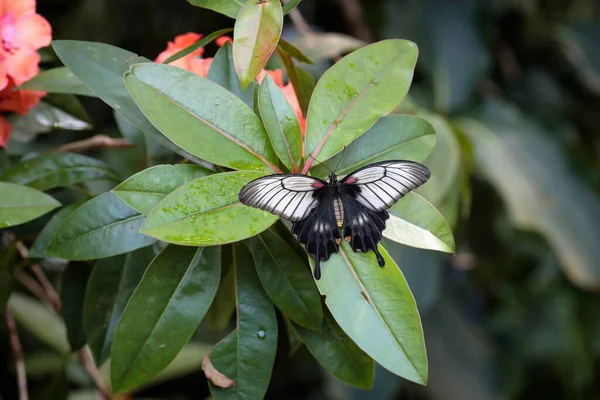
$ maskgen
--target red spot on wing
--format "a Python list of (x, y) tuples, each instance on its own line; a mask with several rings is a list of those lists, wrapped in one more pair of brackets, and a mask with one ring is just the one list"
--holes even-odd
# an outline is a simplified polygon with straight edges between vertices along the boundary
[(354, 177), (350, 177), (343, 183), (348, 184), (353, 184), (358, 180)]
[(312, 187), (317, 188), (321, 188), (325, 186), (322, 182), (317, 181), (312, 184)]

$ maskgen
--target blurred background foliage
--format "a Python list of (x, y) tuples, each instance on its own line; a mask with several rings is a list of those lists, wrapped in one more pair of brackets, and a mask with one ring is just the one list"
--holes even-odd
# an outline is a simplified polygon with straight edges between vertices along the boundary
[[(294, 42), (317, 62), (308, 69), (318, 77), (338, 56), (365, 42), (397, 37), (415, 41), (421, 49), (415, 79), (408, 99), (397, 112), (421, 115), (430, 121), (438, 133), (436, 149), (427, 162), (434, 174), (421, 193), (439, 208), (454, 228), (458, 253), (453, 257), (387, 242), (386, 246), (406, 275), (421, 312), (429, 358), (430, 378), (428, 387), (413, 385), (378, 367), (374, 390), (367, 392), (351, 388), (322, 373), (303, 347), (289, 357), (290, 344), (280, 343), (268, 398), (305, 399), (600, 399), (600, 123), (600, 6), (596, 0), (451, 1), (447, 0), (362, 0), (303, 0), (298, 9), (317, 37), (302, 36), (303, 26), (286, 21), (283, 37)], [(187, 32), (207, 33), (234, 25), (229, 18), (179, 1), (143, 0), (38, 0), (38, 11), (52, 23), (54, 39), (100, 40), (154, 59), (176, 35)], [(47, 334), (49, 324), (61, 324), (60, 320), (26, 296), (15, 297), (23, 316), (15, 312), (27, 359), (33, 399), (90, 398), (92, 382), (77, 361), (64, 356), (65, 340)], [(18, 122), (7, 154), (0, 154), (0, 162), (101, 133), (114, 137), (121, 136), (110, 109), (98, 99), (83, 97), (67, 109), (48, 97), (45, 102), (58, 108), (39, 110)], [(180, 355), (176, 364), (135, 396), (141, 398), (197, 399), (209, 394), (199, 365), (209, 343), (220, 337), (202, 325), (194, 341)], [(0, 397), (7, 399), (17, 398), (13, 368), (5, 326), (0, 327)], [(139, 169), (140, 156), (135, 149), (104, 149), (94, 152), (126, 177)], [(43, 218), (18, 228), (21, 235), (37, 232), (47, 220)], [(65, 266), (46, 260), (44, 266), (56, 278)], [(0, 265), (16, 264), (17, 255), (4, 250)], [(45, 68), (60, 65), (50, 51), (44, 52)], [(101, 193), (109, 188), (89, 185), (90, 192)], [(207, 56), (217, 50), (214, 44), (207, 47)]]

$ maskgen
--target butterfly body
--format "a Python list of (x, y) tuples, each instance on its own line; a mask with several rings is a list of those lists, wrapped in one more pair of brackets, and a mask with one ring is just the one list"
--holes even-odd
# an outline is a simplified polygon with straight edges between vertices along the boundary
[(348, 241), (353, 251), (374, 251), (379, 265), (383, 267), (385, 262), (377, 247), (389, 216), (386, 210), (405, 194), (426, 182), (430, 176), (429, 170), (421, 164), (408, 161), (383, 161), (360, 168), (339, 180), (334, 172), (329, 177), (329, 182), (309, 176), (296, 174), (283, 174), (266, 176), (250, 182), (240, 191), (239, 198), (242, 203), (271, 212), (293, 222), (292, 232), (310, 255), (315, 258), (314, 279), (321, 279), (320, 263), (329, 259), (332, 254), (338, 252), (342, 238)]

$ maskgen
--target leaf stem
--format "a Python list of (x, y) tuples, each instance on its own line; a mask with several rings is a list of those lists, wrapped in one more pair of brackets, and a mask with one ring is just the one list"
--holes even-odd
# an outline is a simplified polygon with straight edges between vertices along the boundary
[(29, 400), (28, 392), (25, 364), (24, 362), (22, 347), (18, 335), (17, 327), (11, 312), (7, 306), (4, 311), (7, 326), (9, 334), (11, 350), (15, 361), (18, 384), (19, 400)]

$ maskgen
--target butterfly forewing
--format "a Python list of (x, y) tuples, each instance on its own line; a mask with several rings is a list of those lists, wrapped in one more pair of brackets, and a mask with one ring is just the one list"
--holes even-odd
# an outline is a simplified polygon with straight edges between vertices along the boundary
[(265, 210), (293, 222), (299, 221), (307, 217), (312, 209), (318, 205), (319, 201), (315, 195), (315, 191), (326, 187), (328, 183), (319, 179), (303, 175), (289, 174), (273, 175), (259, 178), (252, 181), (245, 186), (239, 194), (239, 198), (242, 203), (253, 207)]
[(356, 200), (368, 208), (375, 211), (381, 211), (389, 208), (410, 191), (415, 189), (425, 183), (430, 178), (430, 171), (423, 165), (415, 162), (405, 161), (384, 161), (363, 167), (347, 175), (341, 182), (343, 186), (356, 194)]

